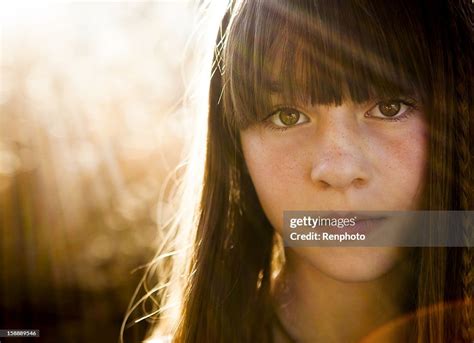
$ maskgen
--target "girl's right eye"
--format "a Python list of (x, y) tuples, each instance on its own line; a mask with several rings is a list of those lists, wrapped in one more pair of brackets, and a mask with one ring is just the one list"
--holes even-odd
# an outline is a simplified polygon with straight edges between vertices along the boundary
[(272, 124), (277, 128), (285, 129), (288, 128), (305, 123), (309, 121), (309, 119), (306, 115), (294, 108), (288, 107), (280, 108), (273, 112), (266, 120)]

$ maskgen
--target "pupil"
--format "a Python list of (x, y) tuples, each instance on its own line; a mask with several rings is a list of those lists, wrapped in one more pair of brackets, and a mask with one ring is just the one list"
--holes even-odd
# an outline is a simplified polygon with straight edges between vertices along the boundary
[(297, 123), (299, 118), (299, 113), (293, 112), (283, 112), (283, 110), (280, 114), (280, 120), (286, 125), (293, 125)]
[(382, 114), (386, 116), (391, 117), (397, 114), (400, 110), (401, 105), (400, 104), (399, 102), (384, 102), (386, 103), (382, 103), (379, 105), (379, 109)]

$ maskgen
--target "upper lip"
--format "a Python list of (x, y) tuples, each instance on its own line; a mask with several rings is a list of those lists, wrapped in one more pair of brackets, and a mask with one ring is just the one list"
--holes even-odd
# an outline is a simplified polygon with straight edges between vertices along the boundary
[(360, 221), (375, 220), (381, 220), (386, 218), (387, 217), (379, 216), (376, 216), (372, 217), (367, 217), (359, 218), (359, 217), (354, 221), (358, 222)]
[(355, 212), (333, 212), (333, 215), (330, 216), (337, 219), (344, 218), (355, 218), (356, 222), (368, 220), (375, 220), (384, 219), (388, 217), (379, 214), (369, 215), (367, 213)]

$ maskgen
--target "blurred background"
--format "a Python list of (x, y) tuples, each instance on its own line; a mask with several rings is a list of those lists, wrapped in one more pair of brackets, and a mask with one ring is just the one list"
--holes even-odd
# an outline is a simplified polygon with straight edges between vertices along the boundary
[[(116, 342), (127, 307), (148, 262), (152, 259), (160, 237), (157, 208), (167, 209), (167, 193), (172, 192), (172, 183), (165, 187), (165, 180), (179, 164), (187, 145), (194, 118), (191, 87), (202, 56), (199, 52), (202, 46), (195, 34), (202, 22), (196, 4), (184, 1), (86, 2), (3, 1), (0, 6), (1, 41), (0, 52), (0, 329), (41, 329), (41, 338), (26, 341), (57, 342)], [(146, 321), (140, 321), (125, 331), (125, 342), (139, 342), (145, 333)], [(2, 343), (22, 340), (1, 338)]]

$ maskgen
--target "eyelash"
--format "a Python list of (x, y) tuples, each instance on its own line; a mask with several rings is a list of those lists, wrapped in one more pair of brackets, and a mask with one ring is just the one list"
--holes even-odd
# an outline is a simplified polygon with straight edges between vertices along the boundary
[[(393, 122), (399, 122), (404, 120), (408, 118), (412, 115), (414, 111), (418, 110), (417, 103), (414, 99), (410, 98), (402, 97), (397, 98), (385, 99), (379, 99), (369, 110), (364, 113), (364, 117), (372, 119)], [(367, 116), (368, 112), (378, 106), (383, 102), (389, 102), (387, 101), (399, 102), (409, 107), (403, 114), (398, 117), (392, 118), (388, 117), (386, 118), (382, 118), (370, 116)], [(277, 126), (272, 123), (270, 119), (276, 112), (287, 109), (292, 109), (296, 110), (302, 114), (305, 115), (304, 113), (293, 106), (283, 105), (275, 109), (269, 116), (265, 118), (262, 122), (265, 128), (275, 131), (279, 132), (286, 131), (294, 126), (283, 127)]]
[(265, 120), (263, 123), (265, 128), (275, 131), (279, 131), (280, 132), (285, 131), (291, 128), (289, 127), (284, 127), (276, 126), (269, 121)]

